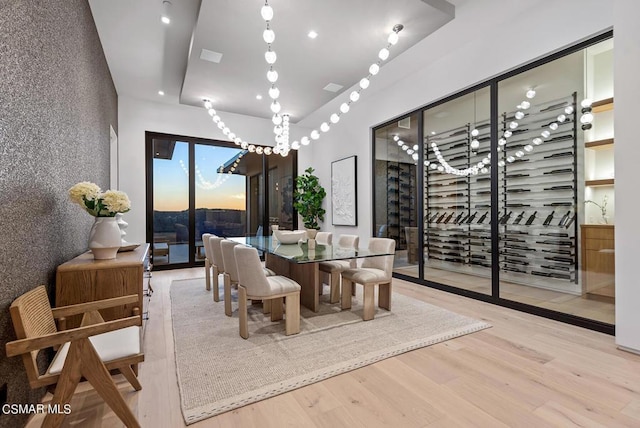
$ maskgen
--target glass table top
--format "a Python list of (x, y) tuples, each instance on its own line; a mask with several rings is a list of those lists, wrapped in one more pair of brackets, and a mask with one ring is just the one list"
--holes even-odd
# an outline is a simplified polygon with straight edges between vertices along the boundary
[(392, 253), (379, 253), (373, 252), (367, 249), (356, 249), (340, 247), (336, 245), (324, 245), (316, 243), (316, 249), (309, 250), (307, 242), (301, 241), (295, 244), (283, 244), (274, 239), (270, 236), (255, 236), (253, 237), (234, 237), (229, 239), (244, 245), (250, 246), (262, 251), (282, 257), (296, 263), (310, 263), (335, 260), (344, 260), (377, 256), (392, 255)]

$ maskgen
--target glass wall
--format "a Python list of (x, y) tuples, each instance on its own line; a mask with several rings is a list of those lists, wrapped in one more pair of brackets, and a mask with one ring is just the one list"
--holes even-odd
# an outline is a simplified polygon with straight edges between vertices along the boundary
[[(430, 284), (497, 303), (604, 331), (613, 332), (615, 299), (613, 112), (613, 39), (609, 33), (506, 74), (421, 109), (410, 117), (420, 114), (420, 138), (416, 140), (415, 128), (408, 130), (399, 128), (402, 119), (392, 121), (374, 130), (375, 175), (374, 179), (376, 231), (397, 239), (398, 249), (394, 273), (414, 277), (418, 283)], [(402, 198), (402, 181), (389, 172), (404, 169), (418, 173), (407, 181), (409, 199), (418, 197), (422, 222), (413, 212), (404, 226), (393, 202)], [(409, 235), (397, 236), (397, 228), (417, 229), (422, 247), (415, 257), (408, 249)], [(411, 209), (413, 205), (398, 203), (399, 208)], [(419, 193), (414, 186), (419, 183), (423, 186)], [(414, 169), (416, 160), (420, 162), (420, 169)]]
[(396, 240), (396, 256), (394, 260), (394, 272), (414, 277), (419, 277), (419, 254), (418, 217), (419, 219), (417, 189), (419, 150), (419, 137), (418, 114), (414, 114), (393, 122), (375, 131), (375, 236), (386, 237)]

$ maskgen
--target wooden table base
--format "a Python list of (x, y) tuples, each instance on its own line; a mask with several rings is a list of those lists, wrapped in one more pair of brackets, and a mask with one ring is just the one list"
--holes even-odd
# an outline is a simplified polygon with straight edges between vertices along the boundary
[(266, 267), (272, 270), (278, 275), (285, 276), (292, 279), (301, 285), (300, 303), (314, 312), (318, 312), (320, 285), (321, 285), (320, 278), (319, 263), (297, 263), (270, 253), (266, 253)]

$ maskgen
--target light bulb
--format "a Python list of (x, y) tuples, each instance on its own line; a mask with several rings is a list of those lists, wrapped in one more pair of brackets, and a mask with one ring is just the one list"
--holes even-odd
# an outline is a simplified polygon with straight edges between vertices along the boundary
[(221, 130), (223, 129), (225, 125), (224, 122), (221, 121), (217, 123), (218, 128)]
[(265, 59), (268, 64), (273, 64), (276, 62), (277, 58), (277, 56), (275, 52), (273, 51), (267, 51), (265, 54)]
[(502, 160), (501, 159), (498, 163), (499, 168), (500, 167), (504, 167), (505, 166), (505, 162)]
[(520, 105), (520, 109), (521, 108), (524, 110), (529, 109), (531, 105), (530, 102), (526, 101), (522, 101)]
[(504, 135), (504, 138), (508, 138), (512, 136), (512, 132), (510, 130), (506, 130), (503, 135)]
[(369, 79), (367, 78), (362, 78), (359, 84), (362, 89), (365, 89), (369, 87), (370, 83)]
[(296, 150), (298, 150), (300, 147), (300, 142), (296, 140), (291, 143), (291, 149)]
[(278, 88), (274, 86), (275, 87), (271, 87), (268, 92), (270, 97), (274, 100), (278, 98), (280, 94), (280, 92)]
[(498, 140), (498, 144), (501, 146), (504, 146), (506, 144), (506, 140), (505, 138), (501, 138)]
[(507, 158), (507, 162), (511, 163), (515, 161), (515, 157), (511, 156), (508, 156)]
[(204, 102), (204, 107), (207, 109), (211, 109), (212, 107), (212, 102), (210, 100), (206, 99)]
[(306, 145), (305, 146), (310, 144), (310, 142), (309, 137), (305, 136), (303, 137), (302, 137), (300, 141), (302, 145)]
[(561, 123), (565, 121), (566, 120), (566, 116), (563, 114), (561, 114), (557, 116), (557, 117), (558, 122), (562, 122)]
[(519, 151), (516, 152), (516, 156), (519, 157), (519, 158), (524, 156), (524, 152), (519, 150)]
[(338, 123), (340, 119), (340, 117), (335, 113), (333, 113), (330, 117), (330, 121), (334, 124)]
[(398, 42), (399, 38), (398, 34), (394, 31), (395, 32), (390, 33), (387, 40), (389, 44), (394, 45)]
[(509, 128), (512, 129), (516, 129), (518, 127), (518, 123), (514, 121), (512, 121), (511, 123), (510, 121)]
[(593, 120), (594, 117), (592, 113), (588, 112), (581, 116), (580, 121), (583, 124), (590, 124)]
[(164, 15), (160, 17), (162, 18), (161, 19), (162, 23), (166, 24), (170, 24), (171, 21), (169, 17)]
[(520, 119), (524, 118), (525, 114), (523, 112), (519, 111), (515, 113), (515, 118), (519, 120), (522, 120)]
[(222, 131), (225, 136), (228, 136), (230, 132), (230, 129), (228, 127), (224, 127)]
[(543, 140), (537, 137), (532, 140), (532, 141), (535, 145), (539, 145), (542, 144)]
[(283, 129), (282, 126), (278, 125), (275, 125), (273, 129), (274, 134), (278, 135), (282, 134)]
[(350, 95), (350, 99), (353, 103), (354, 102), (358, 101), (360, 96), (358, 92), (356, 91), (352, 91)]
[(549, 126), (550, 129), (553, 130), (557, 130), (558, 126), (559, 125), (555, 122), (552, 122)]
[(213, 117), (215, 115), (216, 111), (212, 108), (211, 108), (208, 110), (208, 114)]
[(382, 61), (386, 60), (389, 56), (389, 50), (386, 48), (382, 48), (379, 52), (378, 56)]
[(320, 126), (320, 130), (323, 132), (328, 132), (330, 130), (330, 126), (325, 122), (323, 122)]
[(255, 152), (256, 146), (252, 144), (251, 143), (248, 147), (248, 151), (252, 153)]
[(533, 151), (533, 146), (529, 145), (525, 145), (524, 148), (524, 149), (526, 152), (530, 152)]
[(541, 132), (541, 135), (545, 138), (549, 138), (550, 134), (550, 132), (546, 130), (545, 130)]
[(274, 114), (272, 118), (272, 121), (274, 125), (278, 125), (282, 123), (282, 117), (280, 115), (276, 114)]
[(567, 106), (564, 110), (565, 113), (568, 114), (572, 114), (574, 110), (573, 106), (569, 105), (571, 106)]
[(526, 97), (530, 99), (534, 98), (536, 94), (536, 91), (533, 89), (529, 89), (526, 93)]
[(430, 162), (431, 161), (425, 160), (424, 163), (425, 166), (429, 166)]
[(278, 74), (277, 71), (273, 70), (269, 70), (267, 73), (267, 78), (269, 82), (274, 83), (276, 82), (278, 78)]
[(486, 157), (484, 159), (483, 157), (482, 164), (486, 165), (490, 164), (490, 159)]
[(588, 98), (586, 98), (581, 101), (581, 107), (586, 108), (590, 107), (592, 104), (592, 100)]
[(312, 130), (312, 132), (310, 134), (311, 139), (315, 140), (319, 139), (320, 135), (318, 131), (316, 130)]
[(417, 151), (419, 148), (419, 147), (417, 144), (413, 146), (413, 150)]
[(268, 29), (265, 29), (263, 33), (263, 41), (264, 39), (265, 43), (270, 44), (275, 40), (275, 34), (272, 30)]
[(272, 148), (270, 147), (265, 147), (263, 152), (264, 152), (265, 155), (270, 155), (272, 152)]
[(419, 157), (420, 156), (416, 153), (415, 153), (413, 154), (412, 155), (412, 159), (417, 161)]
[(402, 150), (406, 151), (409, 147), (408, 145), (404, 144), (401, 146)]
[(437, 169), (439, 172), (443, 172), (444, 171), (444, 167), (440, 165), (440, 166), (437, 167)]
[(479, 135), (479, 130), (477, 129), (473, 129), (471, 132), (471, 136), (476, 137)]
[(374, 75), (378, 74), (380, 68), (378, 64), (372, 64), (369, 69), (369, 72), (370, 74), (376, 76)]
[(340, 111), (343, 113), (347, 113), (350, 109), (349, 105), (346, 103), (342, 103), (340, 107)]
[(478, 149), (480, 145), (479, 141), (477, 139), (473, 139), (470, 144), (470, 147), (475, 150), (476, 149)]
[(218, 115), (214, 115), (212, 119), (215, 123), (218, 123), (220, 121), (220, 117)]
[(232, 132), (231, 133), (230, 132), (228, 136), (231, 140), (235, 140), (236, 136), (236, 134)]
[(437, 169), (437, 167), (438, 165), (434, 163), (431, 163), (430, 166), (431, 169), (433, 170)]
[(401, 146), (405, 143), (401, 140), (398, 140), (397, 142), (398, 146)]
[(394, 135), (393, 138), (394, 141), (397, 141), (401, 138), (397, 135)]
[(483, 167), (480, 171), (481, 173), (486, 174), (488, 171), (489, 170), (485, 167)]
[(244, 140), (241, 144), (241, 148), (243, 149), (247, 149), (249, 144), (246, 142)]
[(279, 154), (281, 149), (279, 146), (275, 146), (272, 151), (275, 154)]
[(274, 101), (271, 105), (270, 107), (271, 111), (275, 113), (279, 113), (281, 109), (281, 106), (278, 101)]
[(415, 153), (416, 152), (412, 149), (408, 149), (407, 152), (407, 154), (411, 155)]
[(264, 149), (262, 148), (264, 147), (259, 146), (257, 147), (256, 148), (256, 153), (260, 155), (262, 154)]
[(272, 7), (268, 5), (264, 5), (261, 9), (261, 14), (262, 18), (266, 21), (268, 21), (272, 20), (274, 13)]

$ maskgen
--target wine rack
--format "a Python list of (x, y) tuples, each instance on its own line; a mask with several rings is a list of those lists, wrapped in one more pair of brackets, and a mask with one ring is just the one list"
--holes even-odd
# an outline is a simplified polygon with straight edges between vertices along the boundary
[(387, 227), (386, 231), (388, 238), (395, 239), (397, 244), (396, 248), (400, 250), (407, 248), (405, 231), (405, 227), (415, 227), (417, 220), (416, 190), (417, 186), (416, 181), (416, 168), (413, 163), (409, 163), (386, 161), (387, 205)]
[[(576, 100), (574, 95), (530, 106), (514, 130), (509, 127), (514, 120), (515, 111), (502, 113), (499, 127), (501, 136), (509, 128), (512, 133), (505, 146), (500, 146), (499, 157), (491, 162), (492, 167), (498, 168), (499, 190), (499, 264), (502, 280), (575, 292), (573, 284), (578, 284), (577, 217), (577, 175)], [(474, 124), (467, 124), (425, 138), (425, 144), (430, 148), (426, 151), (425, 182), (425, 247), (430, 266), (457, 271), (489, 276), (491, 265), (491, 183), (489, 172), (466, 176), (448, 174), (438, 170), (440, 165), (431, 148), (434, 142), (452, 167), (462, 169), (477, 165), (489, 155), (490, 123), (485, 121)], [(475, 138), (481, 143), (477, 150), (472, 149), (470, 143)], [(538, 146), (532, 142), (537, 136), (543, 141)], [(551, 133), (547, 138), (540, 136), (545, 129)], [(553, 121), (559, 125), (551, 131), (549, 126)], [(561, 123), (557, 118), (561, 113), (565, 117)], [(480, 132), (475, 136), (470, 133), (475, 129)], [(573, 110), (569, 113), (564, 112), (567, 107)]]

